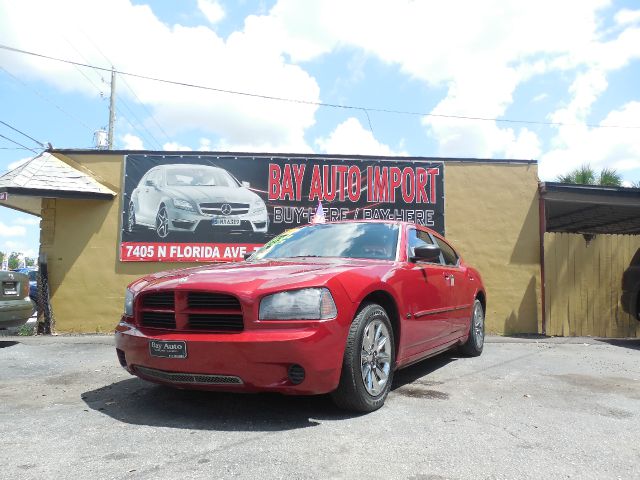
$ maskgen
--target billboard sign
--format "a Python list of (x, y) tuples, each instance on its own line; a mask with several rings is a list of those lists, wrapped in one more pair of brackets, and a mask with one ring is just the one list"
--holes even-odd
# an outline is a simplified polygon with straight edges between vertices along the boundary
[(444, 234), (444, 167), (442, 162), (405, 159), (389, 159), (306, 156), (204, 155), (195, 153), (180, 155), (129, 155), (125, 158), (123, 190), (120, 254), (121, 261), (190, 262), (236, 261), (287, 229), (311, 222), (316, 215), (323, 214), (326, 221), (354, 219), (384, 219), (408, 221), (422, 224)]

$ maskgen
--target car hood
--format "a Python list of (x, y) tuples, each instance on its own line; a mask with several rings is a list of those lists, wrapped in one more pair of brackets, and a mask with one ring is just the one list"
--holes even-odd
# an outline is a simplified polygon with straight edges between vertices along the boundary
[(190, 201), (196, 204), (206, 202), (219, 203), (217, 202), (228, 203), (253, 203), (259, 196), (246, 188), (242, 187), (237, 188), (217, 186), (168, 186), (163, 188), (165, 193), (174, 199), (182, 199)]
[(240, 262), (183, 269), (149, 275), (131, 286), (138, 291), (149, 291), (169, 289), (200, 290), (214, 290), (220, 292), (228, 292), (248, 299), (273, 291), (326, 285), (331, 279), (345, 275), (356, 276), (371, 279), (371, 277), (382, 278), (395, 264), (394, 262), (373, 260), (313, 258), (307, 257), (303, 259), (273, 260), (263, 260), (255, 262)]

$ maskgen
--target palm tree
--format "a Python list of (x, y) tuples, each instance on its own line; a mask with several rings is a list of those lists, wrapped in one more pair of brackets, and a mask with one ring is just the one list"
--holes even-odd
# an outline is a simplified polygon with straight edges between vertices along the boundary
[(561, 175), (557, 177), (557, 181), (562, 183), (607, 186), (622, 186), (622, 178), (618, 172), (614, 169), (607, 168), (603, 168), (598, 175), (589, 164), (585, 164), (580, 167), (566, 174)]

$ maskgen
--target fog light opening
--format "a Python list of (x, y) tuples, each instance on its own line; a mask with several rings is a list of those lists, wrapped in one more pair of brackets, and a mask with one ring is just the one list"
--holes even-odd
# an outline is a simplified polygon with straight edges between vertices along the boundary
[(288, 372), (288, 378), (292, 384), (297, 385), (303, 382), (305, 378), (305, 371), (303, 367), (297, 364), (294, 364), (289, 367)]
[(120, 365), (124, 368), (127, 368), (127, 363), (125, 353), (124, 351), (120, 349), (116, 349), (117, 354)]

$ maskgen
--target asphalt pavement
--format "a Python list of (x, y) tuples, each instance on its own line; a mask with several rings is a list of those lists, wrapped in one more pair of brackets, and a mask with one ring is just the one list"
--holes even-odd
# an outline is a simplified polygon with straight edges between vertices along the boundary
[(13, 479), (189, 479), (196, 478), (377, 479), (578, 479), (640, 478), (640, 340), (544, 339), (490, 338), (481, 357), (470, 359), (444, 354), (398, 372), (386, 406), (372, 414), (356, 415), (338, 410), (327, 397), (290, 397), (262, 394), (227, 394), (183, 391), (152, 385), (129, 375), (118, 366), (111, 336), (61, 336), (53, 337), (0, 337), (0, 478)]

